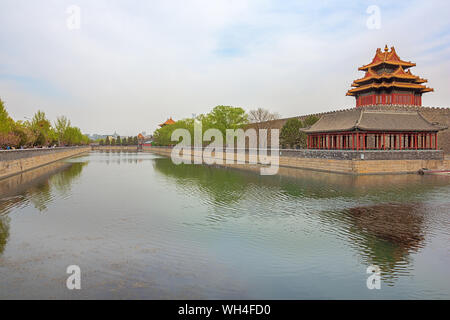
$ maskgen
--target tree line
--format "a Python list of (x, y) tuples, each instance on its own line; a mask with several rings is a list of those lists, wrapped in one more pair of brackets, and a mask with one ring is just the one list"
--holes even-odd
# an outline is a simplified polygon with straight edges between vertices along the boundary
[[(211, 112), (194, 117), (180, 120), (171, 125), (164, 126), (156, 130), (153, 135), (153, 144), (159, 146), (167, 146), (176, 144), (177, 142), (171, 140), (172, 133), (177, 129), (187, 129), (190, 133), (192, 140), (194, 136), (194, 121), (200, 121), (202, 125), (202, 133), (211, 128), (219, 129), (225, 137), (226, 135), (226, 129), (235, 129), (244, 128), (251, 123), (257, 129), (263, 128), (267, 129), (270, 128), (270, 121), (277, 120), (280, 116), (265, 109), (259, 108), (246, 113), (244, 109), (237, 107), (220, 105), (215, 107)], [(306, 148), (306, 134), (299, 130), (312, 125), (320, 119), (312, 114), (303, 121), (295, 118), (287, 120), (280, 132), (280, 146), (284, 148)]]
[(100, 139), (99, 144), (103, 146), (104, 145), (121, 146), (134, 145), (138, 145), (138, 140), (137, 136), (132, 137), (132, 136), (122, 138), (119, 136), (116, 138), (112, 138), (111, 140), (108, 136), (106, 139)]
[(175, 122), (174, 124), (164, 126), (156, 130), (153, 135), (153, 144), (159, 146), (164, 146), (173, 145), (177, 143), (171, 140), (171, 137), (174, 130), (179, 129), (185, 129), (189, 131), (192, 141), (194, 138), (194, 123), (196, 120), (202, 123), (202, 134), (207, 130), (213, 128), (220, 130), (225, 137), (226, 129), (234, 129), (234, 130), (245, 127), (249, 122), (248, 116), (245, 111), (245, 110), (239, 107), (225, 106), (220, 105), (215, 107), (212, 111), (206, 114), (202, 114), (192, 118), (183, 119)]
[(34, 147), (59, 146), (64, 146), (85, 145), (90, 142), (89, 138), (81, 132), (80, 128), (72, 126), (70, 121), (64, 115), (57, 118), (53, 125), (47, 118), (44, 112), (39, 110), (33, 115), (32, 119), (24, 121), (21, 120), (15, 121), (10, 117), (5, 107), (4, 103), (0, 98), (0, 148), (4, 149), (8, 149)]

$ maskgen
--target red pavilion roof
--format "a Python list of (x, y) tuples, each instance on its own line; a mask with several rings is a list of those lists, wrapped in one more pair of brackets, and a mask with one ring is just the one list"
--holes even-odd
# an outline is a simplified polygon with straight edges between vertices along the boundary
[(383, 64), (388, 64), (397, 66), (401, 66), (407, 68), (416, 66), (416, 64), (409, 61), (404, 61), (400, 59), (396, 52), (394, 47), (391, 47), (391, 51), (389, 51), (387, 45), (386, 45), (383, 53), (380, 48), (378, 48), (372, 62), (357, 69), (361, 71), (365, 71), (371, 68), (376, 67)]

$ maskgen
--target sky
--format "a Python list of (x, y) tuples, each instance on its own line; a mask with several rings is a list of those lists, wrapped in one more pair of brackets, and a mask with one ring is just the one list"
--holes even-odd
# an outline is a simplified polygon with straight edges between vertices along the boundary
[(357, 68), (370, 62), (377, 48), (394, 47), (403, 60), (416, 62), (413, 73), (429, 80), (427, 85), (436, 90), (423, 96), (425, 106), (450, 107), (450, 1), (381, 1), (238, 0), (168, 0), (164, 1), (112, 0), (0, 0), (0, 96), (14, 120), (30, 118), (38, 110), (44, 110), (51, 121), (61, 114), (66, 116), (85, 133), (135, 135), (140, 131), (152, 132), (169, 117), (177, 120), (208, 112), (216, 105), (240, 106), (247, 111), (261, 107), (286, 117), (353, 107), (355, 98), (344, 96), (353, 80), (365, 75)]

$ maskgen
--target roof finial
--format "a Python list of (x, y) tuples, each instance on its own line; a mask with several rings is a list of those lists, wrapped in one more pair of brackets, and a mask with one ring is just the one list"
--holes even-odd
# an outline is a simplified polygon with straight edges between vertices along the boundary
[(386, 43), (384, 50), (386, 53), (388, 51), (388, 47)]

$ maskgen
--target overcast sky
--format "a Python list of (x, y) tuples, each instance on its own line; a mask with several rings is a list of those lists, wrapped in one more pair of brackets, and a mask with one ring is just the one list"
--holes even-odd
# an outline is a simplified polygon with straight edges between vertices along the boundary
[[(418, 63), (411, 72), (429, 80), (427, 85), (434, 88), (436, 92), (423, 95), (424, 106), (450, 106), (450, 1), (286, 1), (254, 0), (157, 1), (103, 0), (88, 1), (36, 0), (0, 0), (0, 96), (12, 117), (17, 120), (32, 116), (36, 110), (43, 109), (52, 121), (59, 115), (66, 115), (86, 133), (118, 133), (122, 135), (134, 135), (141, 131), (152, 132), (171, 115), (175, 120), (210, 111), (216, 105), (240, 106), (247, 110), (261, 107), (269, 109), (285, 117), (355, 106), (354, 98), (344, 96), (353, 80), (364, 75), (356, 69), (372, 60), (377, 47), (394, 46), (402, 59)], [(378, 30), (371, 19), (367, 9), (374, 4), (380, 9), (381, 18)], [(73, 14), (66, 11), (73, 4), (80, 8), (80, 24), (77, 30)]]

